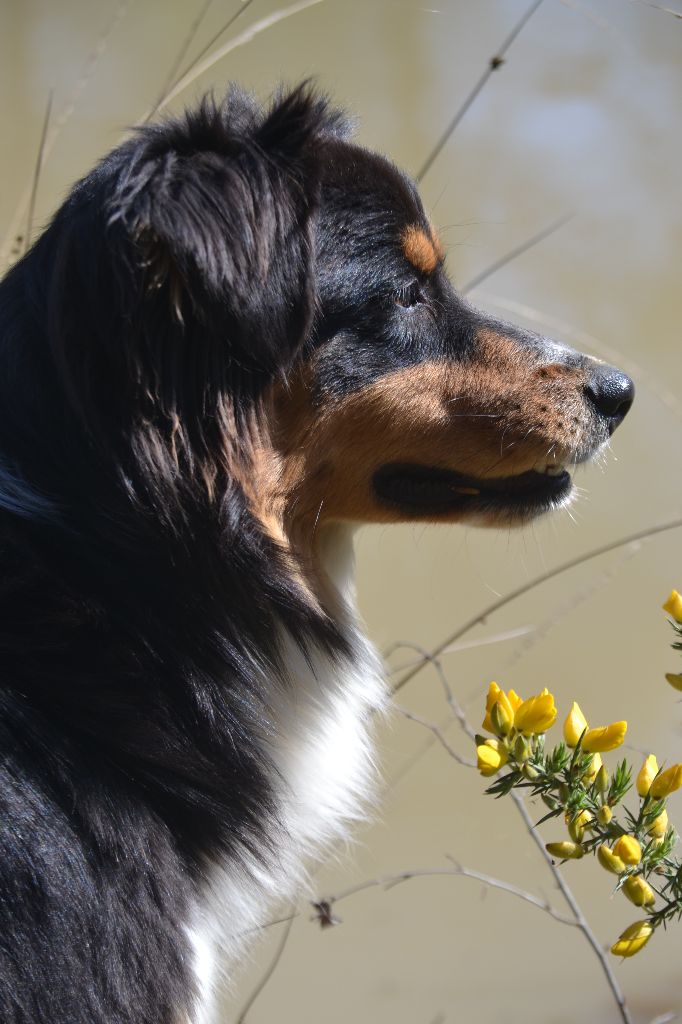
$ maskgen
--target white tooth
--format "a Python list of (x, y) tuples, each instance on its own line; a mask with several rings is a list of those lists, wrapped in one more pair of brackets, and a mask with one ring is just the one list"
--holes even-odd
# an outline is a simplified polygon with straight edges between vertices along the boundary
[(546, 474), (552, 476), (556, 476), (561, 475), (564, 471), (564, 466), (561, 464), (555, 465), (547, 466), (545, 470)]

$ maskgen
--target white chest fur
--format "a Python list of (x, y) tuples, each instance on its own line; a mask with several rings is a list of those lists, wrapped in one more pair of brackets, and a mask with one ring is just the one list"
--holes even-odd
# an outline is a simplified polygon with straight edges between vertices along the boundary
[(218, 994), (237, 961), (277, 905), (298, 895), (306, 885), (306, 864), (334, 843), (347, 837), (350, 824), (362, 817), (373, 796), (375, 773), (371, 741), (372, 721), (384, 702), (384, 689), (380, 661), (358, 625), (354, 602), (352, 537), (348, 529), (335, 528), (325, 540), (324, 565), (344, 601), (344, 627), (352, 643), (353, 658), (337, 663), (319, 653), (308, 661), (290, 638), (284, 640), (287, 679), (277, 689), (272, 708), (275, 728), (269, 751), (278, 773), (273, 782), (278, 804), (277, 819), (271, 823), (275, 852), (266, 865), (246, 862), (210, 865), (203, 897), (189, 929), (201, 999), (191, 1024), (219, 1024)]

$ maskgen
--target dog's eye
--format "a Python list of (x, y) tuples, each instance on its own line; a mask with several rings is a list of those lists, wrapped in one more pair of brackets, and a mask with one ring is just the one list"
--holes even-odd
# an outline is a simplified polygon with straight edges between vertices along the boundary
[(396, 304), (404, 308), (410, 308), (427, 301), (418, 282), (413, 283), (397, 291), (394, 296)]

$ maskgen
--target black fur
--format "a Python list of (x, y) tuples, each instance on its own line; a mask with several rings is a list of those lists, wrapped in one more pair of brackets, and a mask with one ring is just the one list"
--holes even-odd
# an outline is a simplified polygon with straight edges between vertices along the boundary
[(268, 766), (260, 740), (269, 730), (264, 688), (278, 655), (275, 625), (283, 624), (299, 642), (340, 650), (344, 643), (326, 616), (309, 608), (276, 548), (251, 518), (232, 470), (249, 435), (245, 425), (264, 386), (291, 361), (309, 329), (314, 310), (312, 223), (319, 198), (319, 149), (341, 126), (323, 102), (299, 88), (264, 113), (235, 92), (220, 106), (209, 100), (182, 120), (144, 129), (115, 151), (76, 187), (43, 236), (0, 286), (0, 702), (0, 1019), (7, 1024), (158, 1024), (178, 1020), (192, 993), (188, 945), (182, 925), (206, 856), (247, 849), (256, 855), (270, 842)]

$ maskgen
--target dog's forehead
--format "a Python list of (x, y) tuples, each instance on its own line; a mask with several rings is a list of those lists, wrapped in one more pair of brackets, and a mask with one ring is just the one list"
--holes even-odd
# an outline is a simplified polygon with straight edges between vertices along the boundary
[(352, 235), (360, 241), (394, 245), (408, 250), (405, 240), (409, 236), (414, 239), (418, 234), (430, 237), (430, 228), (414, 183), (400, 170), (386, 158), (358, 145), (335, 139), (327, 148), (322, 174), (321, 217), (323, 227), (342, 234), (349, 242)]

